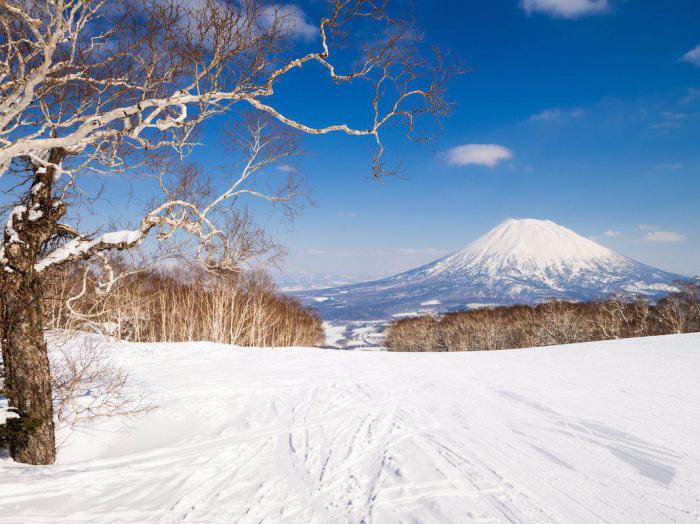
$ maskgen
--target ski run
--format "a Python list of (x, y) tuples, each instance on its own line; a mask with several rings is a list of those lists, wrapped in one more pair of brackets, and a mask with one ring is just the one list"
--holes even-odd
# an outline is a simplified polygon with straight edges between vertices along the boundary
[(700, 516), (700, 333), (498, 352), (410, 354), (294, 348), (286, 349), (247, 349), (211, 344), (151, 344), (109, 343), (109, 352), (150, 395), (159, 408), (129, 421), (109, 419), (71, 436), (54, 466), (38, 467), (14, 463), (5, 455), (0, 458), (0, 523), (222, 522), (261, 523), (523, 522), (542, 523), (624, 522), (629, 523), (699, 522)]

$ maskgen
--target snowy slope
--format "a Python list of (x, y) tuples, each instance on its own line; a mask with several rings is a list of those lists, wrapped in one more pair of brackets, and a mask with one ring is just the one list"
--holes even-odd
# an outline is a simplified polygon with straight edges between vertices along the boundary
[(641, 293), (657, 297), (673, 289), (673, 283), (683, 277), (645, 265), (619, 254), (548, 220), (507, 220), (458, 252), (424, 266), (382, 280), (298, 294), (307, 303), (314, 306), (325, 320), (377, 319), (423, 311), (447, 311), (482, 304), (532, 303), (552, 298), (582, 300), (606, 296), (614, 292)]
[(636, 523), (699, 522), (700, 512), (700, 400), (696, 387), (700, 369), (700, 335), (693, 334), (525, 350), (453, 354), (410, 354), (302, 349), (255, 350), (203, 343), (160, 345), (115, 344), (111, 352), (151, 389), (160, 409), (121, 427), (112, 419), (98, 432), (76, 435), (52, 467), (27, 467), (0, 457), (0, 523), (194, 522), (199, 523), (304, 523), (595, 522)]

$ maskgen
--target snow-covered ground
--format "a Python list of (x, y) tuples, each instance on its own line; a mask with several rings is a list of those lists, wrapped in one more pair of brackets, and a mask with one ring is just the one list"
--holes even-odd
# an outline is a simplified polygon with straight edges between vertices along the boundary
[(378, 321), (329, 321), (323, 322), (323, 327), (326, 339), (325, 345), (329, 348), (342, 349), (383, 349), (384, 339), (384, 333), (387, 323), (386, 321), (376, 320)]
[(112, 419), (96, 431), (75, 435), (52, 467), (28, 467), (0, 458), (0, 523), (92, 522), (297, 522), (302, 523), (385, 522), (697, 522), (700, 518), (700, 334), (695, 334), (525, 350), (453, 354), (410, 354), (302, 349), (243, 349), (205, 343), (160, 345), (114, 344), (112, 352), (151, 392), (160, 409), (130, 422), (127, 427)]

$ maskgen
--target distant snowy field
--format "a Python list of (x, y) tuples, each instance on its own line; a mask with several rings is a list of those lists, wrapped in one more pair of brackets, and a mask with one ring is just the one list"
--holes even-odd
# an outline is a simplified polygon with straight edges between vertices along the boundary
[(59, 454), (59, 463), (50, 467), (28, 467), (0, 457), (0, 522), (22, 523), (175, 522), (291, 522), (295, 523), (390, 522), (649, 522), (698, 522), (700, 518), (700, 335), (694, 334), (501, 352), (417, 354), (309, 349), (244, 349), (212, 344), (114, 344), (111, 351), (152, 394), (160, 409), (128, 423), (110, 420), (92, 432), (77, 434)]

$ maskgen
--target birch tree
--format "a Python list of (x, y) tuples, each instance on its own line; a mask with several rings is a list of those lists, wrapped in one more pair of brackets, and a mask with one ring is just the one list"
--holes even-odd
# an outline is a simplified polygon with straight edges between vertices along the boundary
[[(377, 179), (386, 173), (382, 136), (389, 125), (401, 125), (410, 139), (421, 138), (449, 108), (444, 99), (445, 82), (452, 73), (435, 50), (427, 49), (412, 22), (394, 17), (383, 0), (333, 0), (323, 4), (325, 11), (318, 21), (318, 35), (311, 45), (300, 46), (293, 36), (298, 15), (291, 7), (252, 0), (0, 0), (0, 176), (14, 180), (0, 246), (1, 337), (6, 396), (27, 424), (10, 442), (13, 459), (30, 464), (51, 464), (55, 458), (55, 439), (47, 346), (43, 334), (41, 273), (74, 261), (94, 261), (103, 266), (104, 281), (99, 284), (106, 293), (116, 276), (109, 264), (109, 253), (137, 248), (150, 238), (168, 239), (187, 234), (199, 244), (193, 256), (212, 266), (235, 265), (238, 248), (217, 211), (245, 197), (281, 202), (294, 196), (293, 181), (279, 192), (265, 193), (250, 183), (268, 168), (297, 154), (296, 136), (336, 133), (367, 140), (372, 146), (370, 169)], [(81, 231), (70, 210), (80, 199), (86, 173), (107, 173), (121, 177), (134, 170), (145, 173), (158, 157), (182, 161), (198, 144), (198, 129), (215, 116), (245, 125), (238, 141), (246, 160), (221, 191), (194, 194), (178, 185), (160, 184), (162, 194), (140, 218), (132, 230)], [(328, 112), (325, 125), (316, 126), (285, 113), (279, 106), (278, 83), (293, 71), (308, 72), (316, 82), (331, 81), (341, 90), (360, 84), (367, 108), (366, 121), (358, 127), (337, 120), (341, 110)], [(149, 175), (161, 181), (169, 174), (162, 167)], [(196, 173), (188, 178), (191, 188), (197, 181)]]

